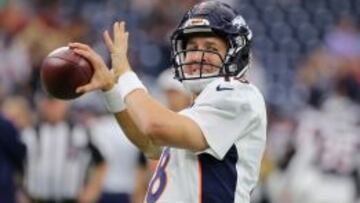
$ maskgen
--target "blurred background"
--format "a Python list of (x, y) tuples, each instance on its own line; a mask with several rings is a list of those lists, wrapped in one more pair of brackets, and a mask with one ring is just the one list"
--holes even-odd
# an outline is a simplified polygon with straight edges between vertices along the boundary
[[(129, 54), (132, 66), (149, 89), (150, 93), (166, 105), (172, 94), (167, 94), (168, 87), (181, 92), (179, 86), (164, 87), (164, 79), (159, 79), (159, 74), (170, 67), (170, 56), (169, 37), (184, 13), (198, 0), (13, 0), (0, 0), (0, 113), (14, 124), (19, 133), (18, 138), (27, 148), (27, 155), (19, 156), (24, 165), (3, 162), (5, 156), (0, 155), (0, 199), (0, 203), (25, 202), (141, 202), (154, 166), (152, 162), (145, 159), (129, 142), (117, 134), (122, 133), (111, 116), (107, 115), (101, 96), (96, 93), (85, 95), (73, 101), (58, 101), (45, 95), (42, 90), (39, 75), (42, 59), (52, 50), (73, 41), (88, 43), (108, 61), (107, 51), (102, 39), (102, 31), (110, 28), (115, 20), (125, 20), (130, 33)], [(241, 13), (253, 31), (252, 60), (249, 75), (250, 81), (257, 85), (265, 96), (268, 108), (268, 146), (264, 157), (259, 185), (253, 193), (253, 203), (360, 203), (360, 0), (223, 0)], [(10, 189), (6, 178), (9, 174), (17, 178)], [(10, 194), (15, 194), (15, 200), (1, 198)], [(52, 140), (50, 136), (61, 137), (57, 133), (63, 134), (64, 139)], [(6, 146), (0, 141), (0, 152), (4, 154)], [(59, 162), (51, 162), (56, 158)]]

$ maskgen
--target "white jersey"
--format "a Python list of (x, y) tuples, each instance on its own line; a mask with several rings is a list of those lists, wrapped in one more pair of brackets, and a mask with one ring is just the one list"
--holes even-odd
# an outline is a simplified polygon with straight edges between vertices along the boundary
[(138, 149), (123, 135), (124, 133), (117, 123), (115, 119), (112, 115), (108, 115), (97, 118), (90, 124), (93, 136), (97, 142), (100, 149), (103, 153), (105, 158), (107, 161), (107, 172), (104, 180), (103, 187), (103, 192), (112, 193), (125, 193), (132, 194), (135, 188), (136, 176), (137, 170), (139, 166), (139, 159), (140, 153)]
[(210, 147), (202, 152), (195, 153), (189, 150), (173, 148), (164, 149), (156, 170), (150, 184), (145, 202), (150, 203), (234, 203), (250, 203), (250, 194), (257, 182), (260, 168), (260, 164), (266, 141), (266, 110), (263, 97), (255, 86), (238, 80), (227, 82), (222, 79), (218, 79), (209, 84), (198, 97), (191, 108), (183, 110), (180, 114), (189, 117), (199, 125)]

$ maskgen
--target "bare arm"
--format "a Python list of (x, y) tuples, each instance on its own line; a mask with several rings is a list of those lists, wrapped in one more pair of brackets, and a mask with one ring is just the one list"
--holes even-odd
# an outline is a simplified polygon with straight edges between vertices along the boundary
[(144, 200), (146, 195), (148, 183), (149, 183), (151, 177), (151, 173), (148, 161), (141, 155), (139, 153), (138, 162), (138, 166), (136, 170), (136, 177), (134, 190), (131, 197), (131, 202), (134, 203), (143, 203)]
[[(169, 110), (161, 105), (142, 89), (136, 89), (125, 96), (125, 101), (127, 108), (127, 113), (116, 113), (116, 119), (124, 130), (129, 139), (149, 156), (155, 156), (159, 150), (158, 146), (170, 146), (188, 149), (195, 151), (200, 151), (206, 149), (208, 145), (200, 128), (194, 121), (187, 117), (178, 114)], [(113, 41), (107, 31), (104, 34), (105, 42), (111, 54), (113, 70), (113, 74), (110, 73), (100, 56), (93, 51), (89, 46), (83, 44), (77, 43), (70, 44), (76, 53), (88, 59), (92, 64), (95, 70), (95, 73), (90, 83), (78, 88), (76, 92), (86, 92), (98, 89), (106, 91), (112, 88), (117, 78), (127, 73), (131, 68), (128, 62), (127, 53), (128, 34), (125, 30), (124, 26), (124, 22), (120, 23), (116, 22), (113, 27), (114, 31), (114, 37)]]
[(199, 126), (191, 119), (171, 111), (164, 107), (143, 90), (135, 90), (126, 96), (125, 100), (129, 114), (133, 121), (144, 135), (150, 138), (153, 143), (160, 146), (169, 146), (188, 149), (195, 151), (200, 151), (206, 149), (208, 145)]
[(104, 162), (95, 166), (94, 170), (91, 172), (91, 176), (88, 182), (83, 188), (78, 197), (78, 199), (79, 203), (90, 203), (95, 202), (99, 199), (102, 189), (103, 181), (105, 177), (107, 169), (107, 164)]
[(135, 124), (131, 118), (127, 110), (118, 113), (115, 113), (114, 115), (118, 123), (119, 124), (129, 140), (141, 150), (146, 156), (147, 157), (151, 159), (159, 159), (159, 158), (161, 154), (161, 147), (154, 144), (149, 138), (139, 131), (138, 127)]
[[(69, 46), (78, 54), (88, 59), (91, 63), (95, 70), (94, 74), (90, 83), (83, 86), (77, 88), (77, 92), (86, 92), (91, 91), (97, 89), (102, 89), (104, 92), (110, 89), (114, 86), (117, 76), (122, 72), (115, 68), (113, 69), (115, 70), (111, 73), (106, 66), (102, 58), (87, 45), (79, 43), (70, 43)], [(148, 137), (144, 135), (139, 131), (137, 126), (133, 121), (126, 110), (121, 112), (115, 113), (114, 115), (118, 123), (125, 133), (128, 139), (142, 151), (149, 158), (154, 159), (158, 159), (161, 153), (161, 147), (154, 145)], [(112, 54), (112, 60), (114, 68), (120, 66), (115, 64), (119, 63), (117, 54)], [(114, 30), (120, 29), (118, 25), (114, 25)], [(109, 38), (107, 31), (105, 35)]]

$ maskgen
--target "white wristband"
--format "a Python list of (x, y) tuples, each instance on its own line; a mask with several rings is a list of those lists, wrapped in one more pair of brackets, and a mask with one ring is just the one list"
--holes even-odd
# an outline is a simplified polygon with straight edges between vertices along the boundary
[(117, 113), (122, 111), (126, 109), (126, 107), (125, 103), (124, 103), (121, 95), (120, 86), (117, 84), (115, 84), (112, 89), (109, 90), (103, 93), (105, 100), (106, 107), (109, 112), (113, 113)]
[(123, 101), (124, 102), (126, 96), (133, 91), (137, 89), (142, 89), (146, 91), (148, 90), (146, 88), (141, 81), (135, 73), (131, 71), (128, 71), (120, 76), (118, 80), (117, 85), (119, 86), (119, 90)]

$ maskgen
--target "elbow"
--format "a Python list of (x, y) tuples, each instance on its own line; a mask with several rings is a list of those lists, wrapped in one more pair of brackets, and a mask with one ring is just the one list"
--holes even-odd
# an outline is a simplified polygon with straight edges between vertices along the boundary
[(159, 160), (161, 155), (161, 151), (157, 152), (144, 152), (145, 157), (152, 160)]
[(153, 144), (160, 146), (162, 146), (165, 144), (164, 141), (164, 124), (157, 121), (149, 121), (148, 124), (143, 127), (143, 134), (149, 138)]

